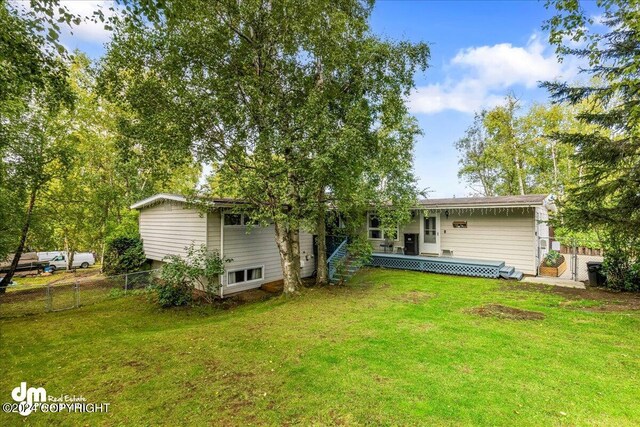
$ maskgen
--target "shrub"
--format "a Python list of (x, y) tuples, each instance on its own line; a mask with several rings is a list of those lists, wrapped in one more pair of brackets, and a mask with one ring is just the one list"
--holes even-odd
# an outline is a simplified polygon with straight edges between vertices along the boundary
[(104, 257), (104, 264), (103, 269), (105, 273), (113, 275), (138, 271), (142, 269), (146, 262), (146, 258), (143, 247), (142, 240), (138, 237), (129, 237), (121, 236), (109, 240), (106, 245)]
[(372, 256), (372, 245), (367, 239), (362, 236), (358, 235), (351, 239), (348, 245), (348, 252), (353, 264), (360, 266), (367, 264), (371, 262)]
[(608, 242), (605, 252), (603, 267), (603, 272), (607, 279), (606, 286), (612, 289), (628, 291), (640, 291), (640, 258), (638, 255), (640, 252), (638, 245), (629, 245), (623, 244), (617, 239)]
[(218, 276), (224, 273), (224, 264), (232, 259), (222, 259), (217, 252), (209, 252), (204, 244), (197, 248), (193, 244), (185, 248), (187, 256), (183, 257), (173, 255), (166, 257), (161, 273), (161, 281), (156, 287), (159, 304), (164, 307), (187, 305), (193, 303), (193, 292), (196, 287), (203, 292), (208, 301), (212, 301), (217, 293), (219, 286)]
[(157, 302), (163, 308), (178, 306), (190, 305), (193, 301), (193, 286), (186, 282), (171, 283), (171, 282), (162, 281), (155, 286)]

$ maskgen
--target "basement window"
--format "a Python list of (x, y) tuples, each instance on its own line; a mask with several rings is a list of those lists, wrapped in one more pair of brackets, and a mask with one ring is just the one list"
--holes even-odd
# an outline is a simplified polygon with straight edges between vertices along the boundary
[(453, 228), (467, 228), (467, 221), (453, 221)]
[(258, 281), (263, 279), (263, 274), (264, 266), (257, 267), (253, 267), (236, 270), (228, 272), (228, 276), (227, 285), (233, 285)]

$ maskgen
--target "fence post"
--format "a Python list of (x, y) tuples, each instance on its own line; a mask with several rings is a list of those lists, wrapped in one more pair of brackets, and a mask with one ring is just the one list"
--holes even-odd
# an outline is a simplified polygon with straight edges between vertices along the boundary
[(127, 295), (128, 285), (128, 273), (125, 273), (125, 296)]
[(46, 288), (46, 311), (49, 312), (50, 312), (52, 307), (51, 298), (52, 298), (51, 293), (51, 286), (49, 283)]
[(80, 305), (80, 288), (78, 279), (76, 279), (75, 284), (75, 306), (77, 309)]

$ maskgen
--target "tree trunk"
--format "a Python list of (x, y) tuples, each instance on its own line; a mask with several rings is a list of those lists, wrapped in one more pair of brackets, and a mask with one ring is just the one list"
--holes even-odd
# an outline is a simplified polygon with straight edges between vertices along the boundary
[(326, 214), (324, 200), (324, 190), (319, 191), (318, 204), (318, 208), (316, 229), (317, 239), (317, 266), (316, 285), (327, 285), (329, 280), (328, 275), (328, 271), (326, 247)]
[(524, 182), (523, 183), (522, 171), (522, 167), (520, 161), (519, 156), (517, 153), (517, 147), (514, 147), (516, 151), (515, 159), (515, 163), (518, 182), (519, 187), (520, 195), (525, 195)]
[(280, 256), (284, 282), (283, 291), (285, 295), (289, 295), (293, 294), (301, 287), (300, 268), (299, 235), (299, 230), (290, 228), (278, 220), (274, 221), (275, 235), (276, 242), (278, 247)]
[(559, 187), (558, 182), (558, 166), (556, 152), (556, 146), (555, 142), (552, 142), (551, 149), (553, 164), (553, 183), (554, 191), (557, 195)]
[(27, 236), (29, 231), (32, 215), (36, 200), (37, 189), (32, 189), (30, 196), (29, 203), (24, 224), (22, 228), (19, 244), (17, 248), (8, 272), (5, 275), (0, 282), (0, 294), (5, 293), (7, 287), (12, 280), (20, 260), (25, 248)]
[(101, 247), (100, 266), (100, 273), (104, 273), (104, 257), (106, 244), (106, 240), (105, 242), (104, 238)]
[(67, 271), (71, 271), (73, 264), (75, 253), (75, 251), (73, 247), (69, 244), (69, 240), (68, 237), (65, 237), (65, 248), (67, 264)]

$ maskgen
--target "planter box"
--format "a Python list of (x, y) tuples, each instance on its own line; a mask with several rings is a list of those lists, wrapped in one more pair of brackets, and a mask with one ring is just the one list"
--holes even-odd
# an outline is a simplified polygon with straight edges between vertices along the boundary
[(550, 267), (543, 264), (539, 266), (539, 275), (543, 276), (554, 277), (558, 277), (563, 274), (566, 270), (567, 266), (566, 260), (563, 261), (559, 266), (555, 267)]

